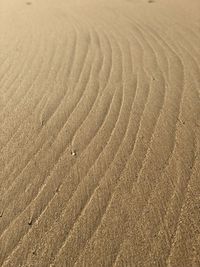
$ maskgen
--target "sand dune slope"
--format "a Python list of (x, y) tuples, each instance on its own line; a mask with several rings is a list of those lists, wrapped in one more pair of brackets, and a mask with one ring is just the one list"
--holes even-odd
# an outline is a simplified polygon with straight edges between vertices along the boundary
[(118, 267), (125, 266), (170, 266), (179, 267), (200, 266), (200, 2), (196, 0), (154, 0), (72, 0), (32, 0), (28, 2), (20, 0), (0, 0), (0, 266), (8, 267), (27, 266), (39, 267), (52, 266)]

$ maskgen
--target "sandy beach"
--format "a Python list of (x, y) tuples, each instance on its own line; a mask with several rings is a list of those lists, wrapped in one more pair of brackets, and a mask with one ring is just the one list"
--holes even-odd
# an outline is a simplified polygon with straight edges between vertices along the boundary
[(29, 0), (0, 0), (0, 267), (72, 267), (200, 267), (200, 0)]

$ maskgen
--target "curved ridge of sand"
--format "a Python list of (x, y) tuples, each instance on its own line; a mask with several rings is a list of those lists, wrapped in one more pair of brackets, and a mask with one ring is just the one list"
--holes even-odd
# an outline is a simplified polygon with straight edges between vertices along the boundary
[(20, 0), (0, 0), (0, 186), (0, 266), (106, 266), (200, 266), (200, 209), (200, 176), (200, 6), (199, 1), (159, 0), (152, 1), (138, 0), (95, 1), (33, 0), (28, 2)]

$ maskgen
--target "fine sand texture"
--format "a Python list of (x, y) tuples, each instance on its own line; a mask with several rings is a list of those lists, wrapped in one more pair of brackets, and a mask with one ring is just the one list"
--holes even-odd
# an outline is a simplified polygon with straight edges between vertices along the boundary
[(153, 267), (171, 266), (176, 267), (200, 267), (200, 0), (10, 0), (0, 0), (0, 266), (5, 267)]

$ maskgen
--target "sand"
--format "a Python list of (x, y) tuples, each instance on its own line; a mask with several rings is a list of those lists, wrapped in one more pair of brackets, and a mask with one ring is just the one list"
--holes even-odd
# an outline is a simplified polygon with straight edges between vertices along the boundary
[(150, 266), (200, 267), (200, 0), (194, 0), (55, 0), (0, 0), (0, 266), (7, 267), (79, 266), (84, 267), (141, 267)]

